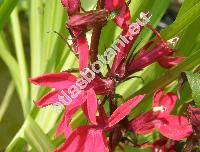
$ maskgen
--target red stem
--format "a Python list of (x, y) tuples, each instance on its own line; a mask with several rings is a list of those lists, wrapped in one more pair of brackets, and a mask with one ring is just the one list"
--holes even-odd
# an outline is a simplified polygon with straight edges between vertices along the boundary
[[(96, 25), (96, 26), (93, 30), (91, 39), (90, 52), (91, 61), (92, 63), (96, 61), (97, 61), (98, 49), (100, 37), (102, 28), (102, 25)], [(97, 9), (102, 9), (104, 8), (105, 0), (98, 0), (97, 7)], [(95, 67), (98, 68), (100, 67)]]

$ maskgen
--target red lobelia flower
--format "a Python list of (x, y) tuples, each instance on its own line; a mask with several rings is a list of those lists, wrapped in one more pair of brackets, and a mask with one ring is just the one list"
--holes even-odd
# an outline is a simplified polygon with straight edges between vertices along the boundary
[(175, 52), (174, 50), (170, 48), (168, 42), (167, 42), (161, 38), (160, 34), (149, 25), (147, 25), (155, 34), (158, 38), (158, 41), (154, 40), (151, 41), (146, 44), (141, 50), (137, 57), (133, 58), (131, 62), (129, 63), (128, 68), (128, 73), (132, 74), (131, 73), (139, 71), (146, 67), (154, 62), (158, 62), (161, 66), (168, 69), (178, 64), (183, 61), (183, 58), (181, 57), (175, 57), (173, 56)]
[[(96, 117), (97, 105), (96, 94), (102, 95), (103, 94), (111, 93), (112, 92), (114, 87), (114, 83), (111, 79), (107, 78), (106, 79), (102, 79), (98, 76), (93, 79), (90, 83), (86, 83), (87, 81), (83, 79), (82, 78), (82, 83), (84, 83), (85, 87), (82, 91), (81, 89), (83, 88), (78, 88), (79, 93), (77, 97), (73, 98), (71, 98), (71, 96), (69, 92), (70, 87), (75, 86), (80, 79), (79, 79), (75, 76), (67, 72), (62, 72), (58, 73), (55, 73), (45, 74), (41, 76), (34, 78), (29, 79), (31, 83), (35, 84), (36, 85), (48, 87), (54, 89), (54, 90), (48, 93), (38, 101), (34, 104), (41, 108), (50, 105), (54, 105), (61, 104), (67, 106), (63, 119), (60, 125), (59, 124), (59, 128), (64, 128), (59, 130), (56, 135), (59, 135), (63, 132), (59, 131), (62, 130), (66, 129), (70, 130), (68, 125), (72, 118), (73, 114), (77, 111), (79, 107), (82, 107), (88, 119), (94, 124), (96, 123)], [(68, 136), (67, 133), (66, 136)]]
[(73, 131), (66, 141), (65, 142), (60, 148), (55, 151), (57, 152), (79, 152), (77, 151), (86, 152), (90, 151), (101, 152), (108, 152), (109, 150), (108, 143), (105, 135), (106, 131), (110, 129), (121, 120), (130, 113), (131, 110), (143, 99), (144, 95), (139, 95), (123, 104), (117, 108), (109, 118), (107, 118), (106, 114), (103, 108), (99, 108), (99, 115), (97, 118), (97, 124), (94, 124), (80, 127)]
[(130, 27), (123, 29), (123, 31), (120, 37), (120, 41), (116, 44), (117, 45), (112, 47), (116, 50), (117, 50), (117, 53), (114, 59), (111, 70), (111, 74), (112, 76), (116, 76), (121, 78), (126, 75), (124, 74), (127, 72), (127, 68), (128, 66), (126, 65), (128, 61), (127, 57), (129, 53), (130, 52), (132, 47), (142, 30), (144, 26), (149, 20), (150, 16), (148, 12), (146, 13), (141, 13), (140, 15), (140, 19), (136, 21), (138, 22), (136, 23), (134, 23), (128, 26)]
[(150, 133), (155, 129), (156, 129), (164, 136), (170, 139), (177, 140), (181, 140), (189, 136), (192, 132), (192, 128), (188, 121), (188, 119), (184, 117), (171, 115), (170, 114), (174, 107), (177, 99), (176, 95), (170, 92), (170, 93), (165, 94), (164, 95), (163, 90), (160, 90), (156, 92), (154, 96), (154, 100), (152, 106), (152, 110), (149, 111), (145, 113), (133, 120), (130, 124), (130, 129), (139, 134), (145, 134)]

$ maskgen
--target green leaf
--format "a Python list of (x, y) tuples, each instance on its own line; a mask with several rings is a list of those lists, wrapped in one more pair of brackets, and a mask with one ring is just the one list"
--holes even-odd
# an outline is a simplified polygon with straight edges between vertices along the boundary
[(29, 93), (28, 78), (27, 80), (28, 75), (26, 62), (25, 57), (25, 53), (23, 45), (21, 29), (20, 28), (20, 23), (18, 13), (18, 11), (17, 6), (13, 11), (11, 15), (12, 34), (13, 36), (15, 47), (17, 58), (18, 63), (19, 65), (20, 75), (20, 79), (22, 86), (21, 86), (23, 94), (24, 99), (29, 110), (30, 112), (31, 108), (32, 102), (30, 102), (29, 97)]
[(194, 74), (190, 72), (186, 72), (187, 78), (189, 83), (192, 90), (192, 96), (195, 101), (196, 104), (199, 108), (200, 106), (200, 74), (198, 73), (194, 73)]
[(14, 9), (17, 4), (19, 0), (3, 0), (2, 4), (1, 2), (0, 5), (0, 29), (1, 31), (5, 23), (8, 19), (10, 14), (11, 14), (12, 10)]
[(25, 117), (29, 112), (29, 111), (30, 105), (29, 107), (24, 99), (23, 92), (21, 92), (21, 88), (20, 73), (19, 66), (16, 60), (11, 54), (9, 50), (8, 46), (3, 35), (3, 33), (1, 33), (0, 36), (0, 56), (7, 66), (11, 74), (13, 80), (17, 89), (17, 91), (19, 95), (23, 110), (24, 114)]
[[(161, 1), (159, 0), (154, 0), (154, 1), (147, 5), (146, 8), (142, 8), (145, 10), (140, 10), (140, 12), (143, 11), (148, 10), (152, 16), (150, 20), (150, 23), (155, 29), (166, 11), (170, 3), (170, 0)], [(139, 43), (135, 51), (136, 52), (148, 42), (152, 35), (152, 32), (148, 29), (144, 29), (141, 34), (139, 38)]]
[(6, 149), (6, 152), (18, 152), (25, 151), (24, 146), (25, 148), (26, 141), (22, 138), (20, 137), (16, 139), (14, 144), (13, 144)]
[(3, 100), (1, 103), (0, 108), (0, 123), (6, 111), (11, 100), (11, 98), (14, 92), (14, 86), (13, 82), (9, 82), (11, 83), (9, 84)]
[(199, 2), (192, 7), (186, 12), (178, 18), (176, 19), (174, 23), (170, 25), (167, 29), (162, 32), (161, 35), (164, 36), (165, 39), (169, 39), (175, 36), (180, 33), (199, 18), (200, 14), (200, 2)]
[(53, 144), (48, 136), (45, 134), (44, 133), (36, 122), (29, 116), (28, 116), (23, 127), (24, 127), (24, 137), (25, 139), (32, 147), (34, 149), (37, 151), (46, 151), (50, 152), (54, 150), (54, 148)]
[[(41, 74), (42, 60), (41, 56), (42, 54), (42, 29), (43, 21), (42, 23), (43, 17), (43, 8), (44, 10), (43, 1), (41, 0), (31, 0), (30, 5), (31, 3), (30, 12), (30, 36), (31, 54), (31, 77), (33, 77), (37, 76)], [(37, 97), (38, 89), (37, 87), (32, 85), (31, 88), (31, 101), (36, 100), (35, 98)]]

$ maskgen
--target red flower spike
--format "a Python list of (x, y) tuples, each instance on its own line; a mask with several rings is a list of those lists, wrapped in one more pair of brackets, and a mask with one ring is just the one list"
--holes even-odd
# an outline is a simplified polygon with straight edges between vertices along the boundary
[(64, 133), (66, 139), (70, 136), (73, 131), (72, 130), (71, 126), (69, 125), (67, 125), (67, 122), (66, 124), (63, 118), (62, 120), (59, 124), (56, 130), (56, 137), (62, 135)]
[(130, 113), (132, 109), (138, 105), (144, 97), (146, 95), (141, 95), (137, 96), (132, 99), (131, 99), (123, 104), (115, 110), (108, 120), (108, 127), (112, 127), (113, 126), (121, 120)]
[(156, 92), (154, 96), (154, 100), (152, 105), (153, 111), (152, 110), (134, 119), (130, 124), (130, 129), (139, 134), (146, 134), (151, 132), (155, 129), (156, 129), (164, 136), (171, 139), (176, 140), (181, 140), (187, 137), (191, 134), (192, 134), (192, 128), (188, 121), (188, 119), (184, 117), (170, 115), (170, 113), (173, 109), (175, 105), (177, 98), (173, 93), (170, 93), (164, 94), (162, 90), (160, 90)]

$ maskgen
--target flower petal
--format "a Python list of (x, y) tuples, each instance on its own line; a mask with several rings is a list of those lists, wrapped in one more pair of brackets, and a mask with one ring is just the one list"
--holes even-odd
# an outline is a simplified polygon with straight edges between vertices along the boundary
[(75, 13), (80, 11), (80, 0), (61, 0), (61, 2), (64, 8), (68, 11), (69, 15), (71, 15)]
[(105, 8), (109, 11), (113, 11), (120, 8), (121, 6), (122, 8), (122, 6), (125, 2), (125, 0), (105, 0)]
[(73, 131), (71, 135), (69, 137), (65, 142), (59, 149), (55, 150), (55, 152), (77, 152), (81, 150), (81, 148), (83, 148), (85, 141), (86, 138), (88, 133), (89, 127), (87, 126), (84, 126), (80, 127)]
[(115, 23), (120, 27), (123, 29), (128, 29), (128, 28), (130, 24), (130, 20), (131, 16), (130, 15), (130, 11), (127, 5), (125, 3), (122, 8), (121, 8), (119, 13), (115, 19)]
[(56, 133), (56, 136), (58, 136), (62, 134), (63, 133), (64, 133), (66, 138), (69, 138), (67, 137), (71, 134), (70, 130), (71, 126), (70, 128), (69, 124), (73, 116), (77, 111), (80, 106), (86, 101), (86, 98), (82, 96), (79, 96), (78, 99), (73, 102), (67, 107), (63, 117), (62, 120), (58, 126)]
[(58, 97), (59, 91), (53, 91), (46, 94), (46, 95), (42, 97), (39, 101), (35, 102), (36, 106), (40, 107), (40, 108), (44, 107), (58, 103), (59, 103), (59, 101)]
[(181, 57), (163, 57), (159, 59), (158, 58), (158, 63), (164, 68), (169, 69), (175, 66), (180, 63), (185, 59)]
[(87, 137), (85, 142), (84, 149), (84, 150), (81, 151), (88, 152), (92, 151), (99, 152), (109, 152), (108, 145), (106, 138), (102, 130), (100, 129), (90, 128), (92, 129), (89, 129)]
[(108, 146), (107, 142), (105, 138), (105, 136), (102, 131), (103, 130), (93, 128), (90, 126), (82, 126), (75, 130), (68, 139), (69, 140), (66, 140), (64, 144), (60, 149), (56, 150), (56, 152), (68, 152), (66, 151), (75, 152), (79, 152), (77, 151), (86, 152), (94, 151), (97, 152), (108, 152)]
[(161, 134), (170, 139), (176, 140), (178, 141), (183, 139), (187, 137), (192, 134), (192, 127), (189, 123), (188, 119), (184, 117), (179, 116), (167, 115), (166, 116), (158, 119), (161, 123), (157, 124), (155, 124), (157, 129), (158, 129)]
[(170, 114), (175, 106), (177, 98), (177, 96), (171, 92), (167, 93), (166, 95), (162, 95), (164, 96), (160, 99), (160, 106), (163, 106), (165, 110), (163, 113), (166, 114)]
[(84, 33), (83, 29), (70, 29), (70, 33), (73, 39), (73, 43), (74, 53), (79, 55), (79, 69), (82, 70), (85, 68), (87, 68), (89, 59), (89, 51), (88, 42), (85, 34)]
[(123, 46), (119, 43), (117, 45), (118, 50), (117, 54), (114, 59), (111, 71), (113, 75), (119, 75), (119, 74), (118, 70), (119, 71), (123, 68), (120, 66), (123, 66), (122, 62), (126, 59), (128, 54), (137, 38), (138, 38), (138, 36), (140, 33), (143, 27), (140, 26), (140, 32), (137, 34), (132, 34), (128, 31), (130, 30), (125, 30), (122, 32), (122, 36), (125, 37), (125, 38), (130, 40), (128, 44), (125, 44), (125, 47)]
[(87, 68), (89, 59), (89, 53), (88, 44), (87, 40), (85, 36), (80, 36), (80, 38), (78, 38), (77, 42), (78, 46), (76, 47), (78, 47), (79, 57), (79, 69), (82, 70), (85, 68)]
[(87, 111), (88, 117), (91, 123), (96, 125), (97, 124), (96, 119), (97, 105), (98, 101), (97, 103), (97, 98), (95, 93), (93, 89), (89, 89), (87, 92)]
[[(154, 48), (150, 49), (152, 50), (147, 52), (146, 53), (141, 56), (141, 55), (135, 58), (131, 64), (130, 63), (129, 69), (130, 73), (138, 71), (144, 68), (157, 61), (163, 56), (165, 56), (171, 54), (172, 50), (168, 48), (163, 44), (161, 43), (159, 43), (155, 45)], [(147, 45), (149, 45), (148, 42)], [(143, 46), (146, 47), (148, 46)]]
[(130, 129), (136, 133), (139, 134), (146, 134), (150, 133), (155, 129), (154, 120), (156, 120), (156, 116), (153, 111), (149, 111), (149, 112), (143, 114), (133, 120), (130, 124)]
[(63, 118), (62, 120), (58, 126), (56, 130), (56, 137), (62, 135), (64, 133), (66, 139), (71, 135), (72, 131), (72, 130), (71, 126), (66, 124)]
[(58, 89), (63, 89), (68, 88), (75, 83), (77, 78), (73, 75), (69, 73), (65, 72), (61, 72), (59, 73), (53, 73), (45, 74), (35, 78), (30, 78), (29, 81), (34, 84), (36, 85), (48, 87)]
[(162, 89), (161, 89), (157, 91), (156, 91), (153, 98), (153, 102), (152, 107), (155, 107), (160, 106), (160, 100), (163, 95), (163, 93), (164, 93)]
[(130, 113), (133, 108), (137, 106), (139, 102), (143, 99), (145, 95), (139, 95), (137, 96), (132, 99), (131, 99), (125, 103), (119, 106), (113, 113), (108, 120), (108, 127), (112, 127), (113, 126), (121, 120)]

